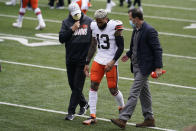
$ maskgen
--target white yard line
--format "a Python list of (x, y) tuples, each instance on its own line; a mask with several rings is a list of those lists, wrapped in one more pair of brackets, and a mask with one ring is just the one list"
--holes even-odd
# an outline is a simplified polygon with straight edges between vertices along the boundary
[(161, 8), (170, 9), (176, 9), (181, 10), (192, 11), (196, 11), (196, 8), (191, 8), (179, 7), (167, 5), (162, 5), (152, 4), (148, 4), (142, 3), (142, 6), (153, 7)]
[[(65, 72), (66, 70), (61, 68), (53, 67), (45, 66), (30, 64), (25, 63), (15, 62), (4, 60), (0, 60), (0, 63), (5, 63), (19, 65), (33, 67), (48, 69), (54, 70), (63, 71)], [(149, 83), (153, 84), (162, 85), (170, 87), (174, 87), (179, 88), (189, 89), (196, 90), (196, 87), (185, 86), (179, 85), (174, 84), (164, 83), (149, 81)], [(135, 79), (131, 78), (121, 77), (119, 75), (119, 79), (125, 80), (129, 80), (133, 81)]]
[[(9, 38), (9, 36), (13, 37), (22, 38), (30, 39), (41, 40), (48, 40), (48, 38), (44, 38), (30, 37), (26, 36), (14, 35), (10, 34), (0, 33), (0, 36), (8, 36)], [(173, 57), (178, 58), (187, 59), (196, 60), (196, 57), (186, 56), (177, 55), (173, 54), (167, 54), (163, 53), (163, 56)], [(59, 43), (56, 39), (59, 39), (57, 38), (52, 37), (54, 38), (49, 40)], [(127, 51), (130, 49), (126, 49), (123, 51)]]
[[(173, 33), (161, 32), (157, 32), (161, 35), (172, 36), (178, 37), (191, 38), (196, 39), (196, 36), (191, 35), (177, 34)], [(62, 21), (47, 19), (43, 19), (47, 22), (60, 23), (62, 23)], [(1, 17), (16, 18), (17, 18), (17, 16), (11, 15), (0, 14)], [(36, 20), (37, 22), (37, 18), (29, 17), (24, 17), (24, 19), (31, 20)], [(130, 31), (131, 31), (133, 30), (129, 28), (125, 28), (125, 30)], [(196, 21), (195, 22), (196, 24)]]
[[(28, 106), (17, 104), (10, 103), (6, 102), (0, 102), (1, 105), (5, 105), (10, 106), (24, 108), (34, 110), (47, 112), (61, 114), (65, 115), (68, 114), (67, 112), (59, 111), (48, 109), (40, 108), (38, 107)], [(148, 127), (148, 128), (157, 130), (166, 131), (174, 131), (176, 130), (163, 128), (157, 127)], [(97, 117), (98, 120), (110, 122), (110, 120), (105, 118), (99, 118)], [(77, 115), (75, 116), (86, 118), (90, 117), (89, 116), (83, 115)], [(135, 126), (135, 123), (129, 123), (128, 121), (127, 125)]]
[[(173, 57), (178, 58), (189, 59), (196, 60), (196, 57), (187, 56), (183, 56), (179, 55), (169, 54), (163, 53), (163, 56)], [(130, 49), (124, 49), (124, 51), (128, 51)]]
[[(188, 8), (176, 6), (167, 5), (163, 5), (151, 4), (147, 4), (143, 2), (141, 4), (142, 6), (153, 7), (159, 8), (172, 9), (184, 10), (191, 11), (196, 11), (196, 8)], [(106, 3), (106, 1), (104, 0), (94, 0), (97, 1)], [(119, 2), (115, 0), (114, 2), (117, 3)], [(196, 0), (192, 0), (192, 1), (196, 1)], [(126, 3), (125, 1), (124, 3)]]

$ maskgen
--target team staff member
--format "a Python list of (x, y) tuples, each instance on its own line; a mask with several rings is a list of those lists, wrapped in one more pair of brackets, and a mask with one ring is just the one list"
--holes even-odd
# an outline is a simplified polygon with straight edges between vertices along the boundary
[(134, 82), (130, 91), (130, 94), (127, 102), (125, 106), (122, 110), (120, 114), (118, 119), (111, 119), (112, 122), (122, 128), (125, 128), (126, 124), (126, 123), (131, 117), (135, 109), (137, 102), (139, 96), (139, 98), (141, 103), (142, 111), (144, 118), (144, 122), (137, 124), (136, 123), (136, 127), (144, 127), (155, 126), (155, 122), (152, 109), (152, 102), (151, 95), (148, 84), (148, 78), (151, 72), (154, 71), (157, 73), (158, 77), (162, 74), (162, 48), (161, 48), (159, 40), (157, 31), (143, 20), (143, 13), (138, 9), (131, 9), (133, 10), (129, 10), (128, 15), (129, 14), (130, 23), (133, 27), (134, 28), (131, 41), (130, 50), (122, 57), (122, 61), (125, 62), (130, 58), (131, 60), (131, 70), (134, 74)]
[(77, 3), (71, 3), (69, 6), (69, 11), (70, 13), (68, 17), (62, 22), (62, 26), (60, 31), (59, 34), (59, 40), (61, 43), (65, 43), (66, 53), (66, 61), (67, 73), (70, 89), (71, 87), (72, 93), (70, 99), (68, 110), (68, 114), (65, 119), (68, 120), (73, 120), (74, 118), (75, 111), (78, 104), (80, 105), (80, 110), (79, 115), (81, 115), (85, 113), (89, 106), (82, 92), (85, 80), (85, 75), (83, 71), (88, 51), (91, 41), (91, 33), (90, 24), (92, 21), (92, 19), (81, 12), (80, 8)]
[(26, 7), (27, 7), (29, 1), (30, 1), (31, 6), (34, 11), (34, 12), (36, 15), (39, 23), (37, 27), (36, 26), (35, 30), (40, 30), (45, 28), (46, 26), (46, 25), (43, 19), (40, 8), (38, 8), (38, 0), (25, 0), (21, 0), (21, 6), (19, 11), (19, 15), (17, 20), (18, 21), (12, 24), (14, 28), (15, 27), (18, 28), (22, 28), (22, 24), (24, 15), (26, 11)]
[(122, 34), (123, 26), (121, 21), (117, 20), (109, 20), (108, 16), (107, 15), (107, 11), (103, 9), (100, 9), (95, 12), (94, 16), (96, 20), (91, 23), (92, 35), (93, 36), (91, 46), (90, 46), (87, 58), (87, 62), (85, 66), (84, 71), (88, 77), (89, 73), (89, 64), (92, 58), (95, 53), (97, 47), (97, 52), (91, 67), (91, 77), (90, 75), (91, 83), (91, 87), (89, 93), (90, 116), (90, 118), (84, 121), (83, 124), (89, 125), (93, 123), (96, 123), (96, 106), (98, 98), (98, 88), (101, 81), (105, 73), (106, 75), (107, 81), (110, 92), (114, 97), (115, 101), (116, 100), (120, 110), (121, 110), (124, 105), (124, 101), (123, 96), (119, 89), (118, 88), (118, 60), (122, 53), (124, 49), (124, 40)]

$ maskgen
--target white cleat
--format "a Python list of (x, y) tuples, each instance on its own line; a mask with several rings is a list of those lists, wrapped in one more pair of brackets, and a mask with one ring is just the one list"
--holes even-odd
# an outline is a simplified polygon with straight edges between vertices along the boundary
[(35, 29), (36, 30), (41, 30), (45, 28), (46, 26), (47, 25), (43, 22), (39, 24)]
[(16, 4), (16, 2), (8, 1), (10, 2), (6, 2), (5, 5), (11, 6), (11, 5), (15, 6)]
[(13, 27), (18, 28), (22, 28), (22, 22), (16, 22), (12, 24)]

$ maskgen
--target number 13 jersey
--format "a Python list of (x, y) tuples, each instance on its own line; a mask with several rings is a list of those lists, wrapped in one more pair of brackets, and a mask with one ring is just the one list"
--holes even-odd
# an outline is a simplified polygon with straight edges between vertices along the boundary
[[(109, 20), (106, 27), (102, 30), (98, 28), (96, 21), (93, 21), (91, 24), (92, 36), (96, 39), (97, 43), (97, 53), (95, 57), (94, 56), (94, 61), (95, 61), (100, 64), (105, 65), (111, 61), (114, 57), (117, 49), (118, 47), (115, 40), (115, 35), (114, 35), (117, 30), (122, 30), (123, 26), (121, 25), (124, 24), (120, 21), (116, 20)], [(118, 65), (118, 61), (114, 64), (117, 65)]]

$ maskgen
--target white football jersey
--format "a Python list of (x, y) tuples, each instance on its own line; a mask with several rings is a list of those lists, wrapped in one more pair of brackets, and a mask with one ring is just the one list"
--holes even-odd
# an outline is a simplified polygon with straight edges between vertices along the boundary
[[(96, 38), (97, 42), (97, 53), (95, 57), (94, 56), (94, 61), (95, 61), (100, 64), (105, 65), (111, 61), (114, 58), (116, 51), (118, 48), (116, 44), (114, 33), (115, 35), (115, 33), (118, 29), (122, 29), (122, 22), (117, 20), (109, 20), (105, 29), (101, 30), (98, 27), (96, 21), (93, 21), (91, 24), (92, 36)], [(117, 65), (118, 65), (118, 61), (114, 64)]]

